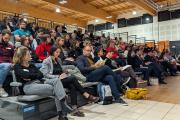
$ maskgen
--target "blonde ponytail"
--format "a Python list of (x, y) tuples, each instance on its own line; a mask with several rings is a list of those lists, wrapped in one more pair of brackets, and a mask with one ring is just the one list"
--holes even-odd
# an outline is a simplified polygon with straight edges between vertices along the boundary
[(27, 47), (21, 46), (23, 47), (20, 47), (16, 50), (14, 55), (13, 58), (13, 63), (16, 64), (21, 64), (23, 61), (24, 56), (26, 55), (27, 51), (29, 51)]

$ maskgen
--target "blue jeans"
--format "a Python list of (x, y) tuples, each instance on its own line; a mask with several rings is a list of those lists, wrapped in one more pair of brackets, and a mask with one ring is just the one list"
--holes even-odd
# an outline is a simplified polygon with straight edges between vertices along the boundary
[(34, 64), (39, 70), (42, 66), (42, 63), (34, 63)]
[(11, 63), (0, 63), (0, 85), (1, 87), (6, 79), (7, 75), (11, 68)]
[(110, 86), (112, 94), (115, 99), (119, 99), (120, 95), (119, 88), (120, 90), (120, 84), (121, 78), (118, 74), (118, 77), (109, 67), (105, 65), (105, 66), (99, 68), (93, 71), (89, 74), (87, 76), (87, 81), (92, 82), (102, 82), (108, 84)]

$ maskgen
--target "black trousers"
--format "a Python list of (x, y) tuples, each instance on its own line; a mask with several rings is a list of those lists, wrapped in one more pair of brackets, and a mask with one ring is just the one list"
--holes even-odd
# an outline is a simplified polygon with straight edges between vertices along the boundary
[(171, 74), (176, 73), (178, 68), (177, 68), (173, 65), (170, 63), (166, 61), (165, 61), (161, 62), (161, 63), (163, 67), (165, 72), (169, 71), (168, 70), (168, 68)]
[(64, 87), (65, 88), (69, 89), (70, 91), (71, 105), (77, 105), (77, 91), (78, 91), (82, 94), (86, 92), (83, 87), (82, 87), (78, 81), (74, 76), (71, 76), (66, 78), (62, 80), (61, 80)]

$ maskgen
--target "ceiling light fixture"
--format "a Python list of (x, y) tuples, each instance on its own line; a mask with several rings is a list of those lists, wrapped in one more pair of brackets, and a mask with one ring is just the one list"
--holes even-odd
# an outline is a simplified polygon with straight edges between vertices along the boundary
[(105, 18), (109, 19), (113, 17), (112, 16), (108, 16)]
[(149, 21), (150, 19), (151, 18), (146, 18), (146, 21)]
[(66, 4), (67, 2), (67, 0), (59, 0), (59, 3), (62, 4)]
[(56, 8), (56, 12), (59, 13), (61, 12), (60, 8)]
[(138, 13), (135, 11), (133, 11), (132, 14), (135, 15)]
[(94, 21), (97, 23), (100, 21), (97, 19)]
[(27, 18), (23, 18), (24, 21), (27, 21)]

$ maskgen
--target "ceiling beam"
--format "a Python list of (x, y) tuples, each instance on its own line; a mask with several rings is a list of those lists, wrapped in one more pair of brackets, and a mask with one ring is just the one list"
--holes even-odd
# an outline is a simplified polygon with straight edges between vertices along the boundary
[(98, 9), (95, 7), (89, 4), (85, 4), (82, 0), (73, 0), (67, 3), (68, 4), (63, 4), (63, 5), (57, 2), (59, 1), (56, 0), (42, 0), (48, 2), (48, 3), (52, 3), (52, 4), (61, 6), (61, 8), (64, 8), (75, 11), (76, 12), (90, 16), (92, 16), (92, 17), (101, 19), (111, 22), (115, 23), (116, 22), (116, 18), (114, 17), (110, 19), (109, 19), (105, 17), (112, 16), (111, 14), (103, 10), (99, 9)]
[(113, 10), (107, 12), (114, 13), (122, 11), (125, 11), (130, 9), (134, 9), (136, 7), (134, 6), (126, 6), (128, 7), (124, 7)]
[(46, 3), (41, 3), (43, 4), (40, 4), (36, 7), (41, 8), (48, 6), (50, 4)]
[(57, 13), (44, 10), (31, 5), (29, 5), (19, 1), (18, 3), (15, 2), (11, 0), (0, 0), (0, 10), (19, 14), (26, 13), (28, 13), (30, 17), (31, 16), (37, 18), (39, 18), (47, 20), (61, 23), (72, 24), (76, 24), (82, 27), (85, 27), (87, 22), (85, 21), (78, 20), (68, 17), (62, 15)]
[(140, 0), (128, 0), (128, 2), (130, 2), (139, 8), (143, 9), (144, 10), (148, 13), (153, 16), (157, 14), (157, 11), (145, 2), (146, 1)]
[(85, 4), (86, 3), (87, 4), (93, 2), (97, 0), (83, 0)]
[(103, 9), (109, 7), (111, 7), (115, 5), (120, 5), (126, 2), (127, 1), (120, 1), (122, 2), (119, 1), (117, 2), (115, 2), (111, 4), (104, 5), (101, 7), (96, 7), (99, 9)]
[(158, 3), (156, 2), (163, 2), (168, 0), (155, 0), (154, 2)]

